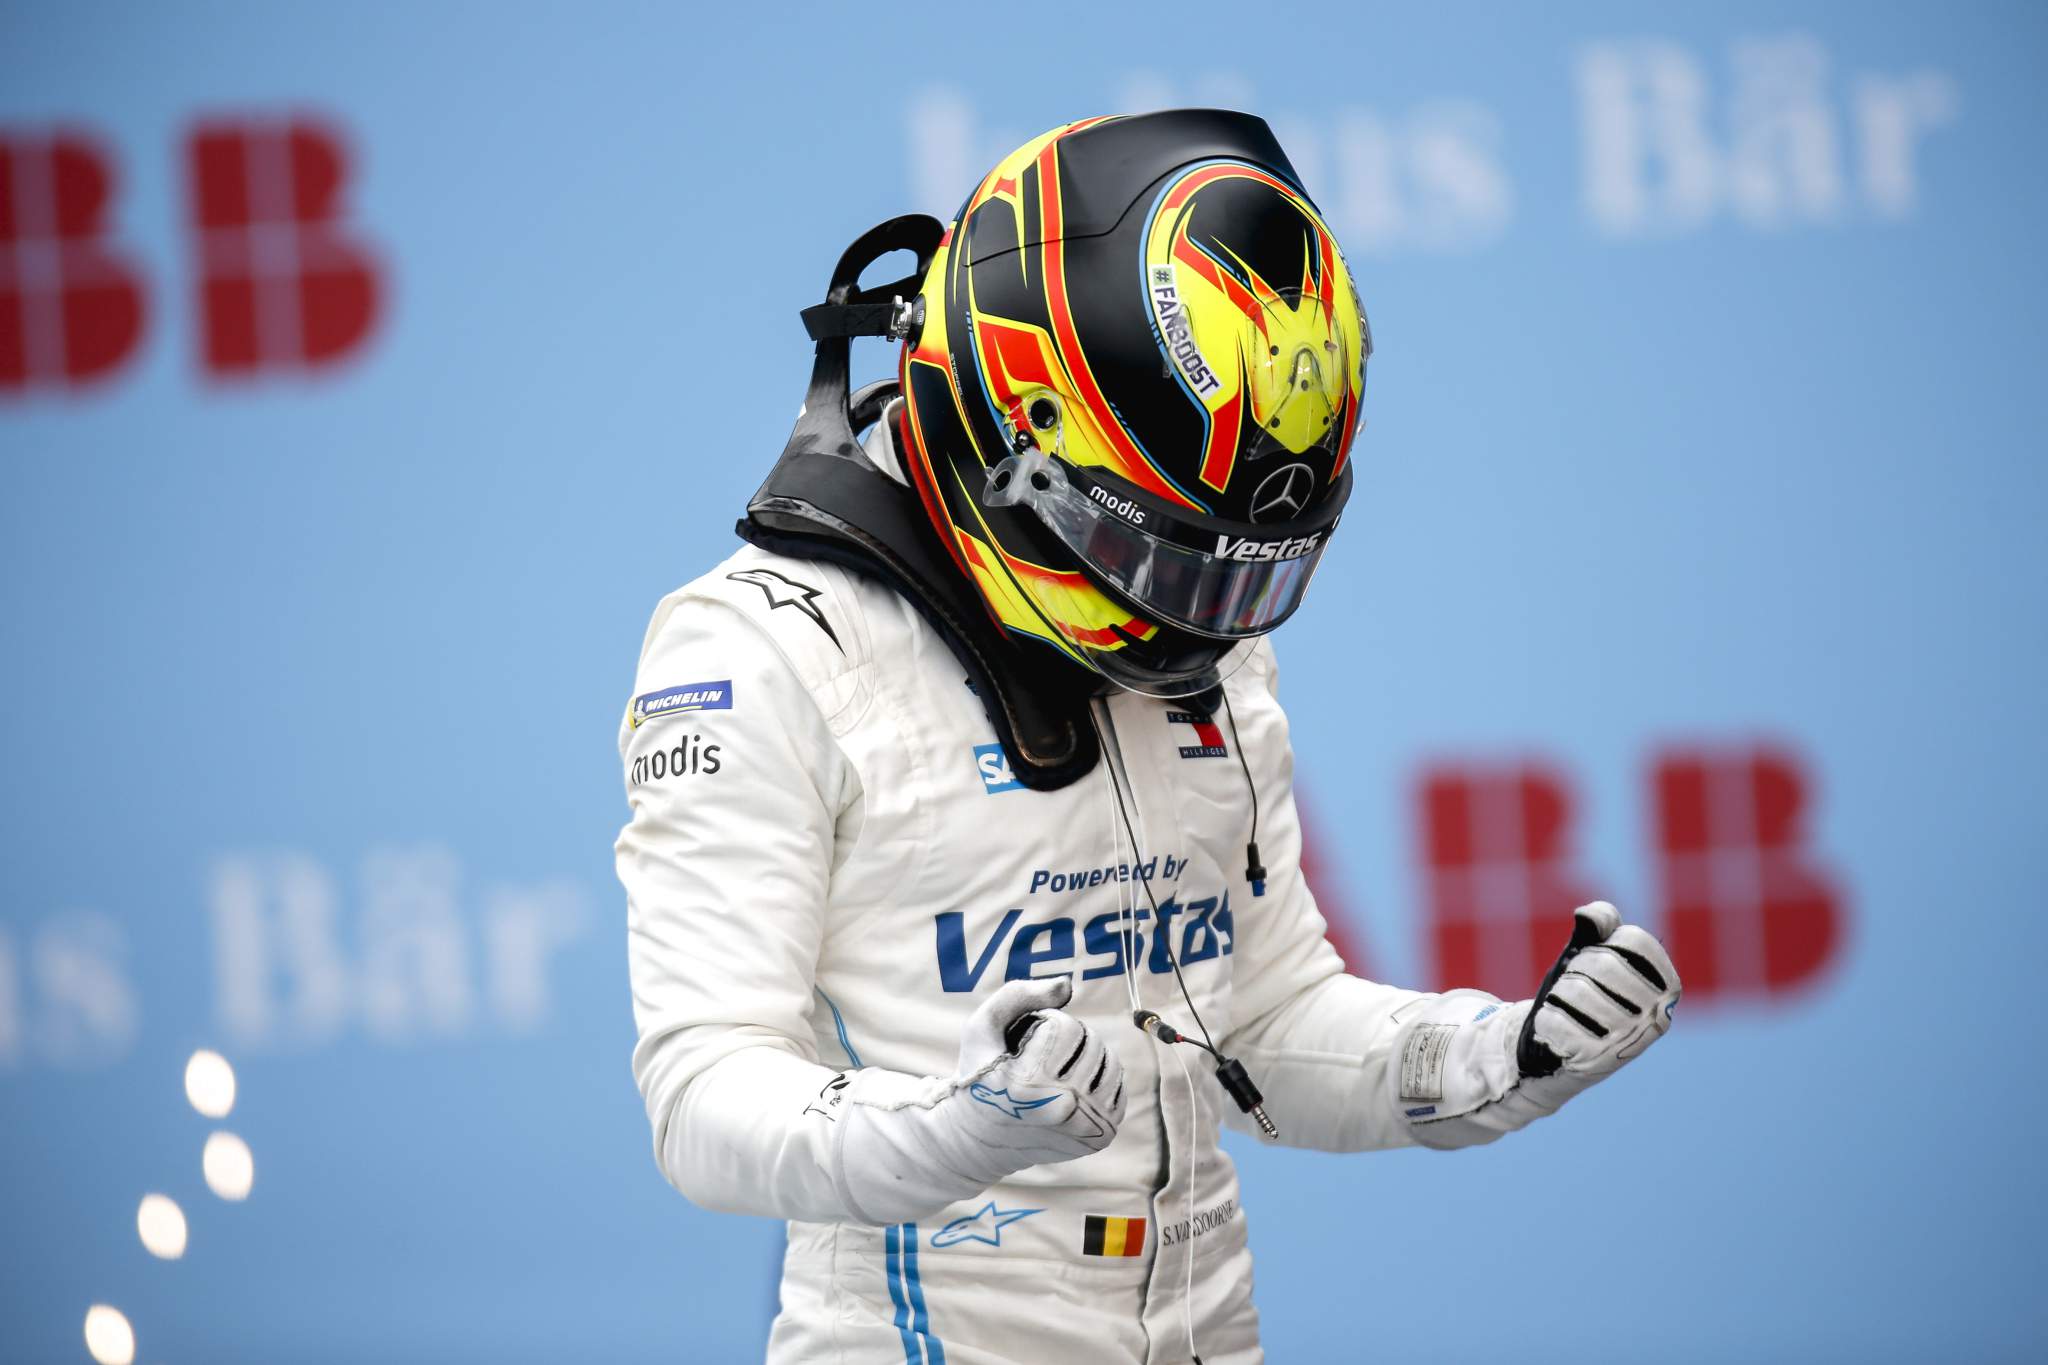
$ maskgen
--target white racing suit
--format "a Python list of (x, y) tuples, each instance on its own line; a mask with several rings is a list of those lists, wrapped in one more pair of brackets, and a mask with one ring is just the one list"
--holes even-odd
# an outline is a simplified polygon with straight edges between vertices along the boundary
[[(663, 1172), (701, 1207), (789, 1219), (780, 1305), (767, 1352), (770, 1362), (1183, 1362), (1197, 1349), (1207, 1365), (1261, 1360), (1245, 1216), (1232, 1163), (1215, 1142), (1220, 1121), (1247, 1128), (1198, 1050), (1168, 1046), (1132, 1027), (1127, 975), (1150, 1010), (1198, 1037), (1170, 974), (1169, 947), (1216, 1045), (1248, 1067), (1286, 1144), (1336, 1151), (1485, 1140), (1492, 1132), (1419, 1132), (1402, 1097), (1402, 1057), (1445, 1090), (1445, 1026), (1489, 1011), (1491, 996), (1417, 994), (1347, 975), (1301, 872), (1290, 746), (1267, 644), (1226, 684), (1237, 721), (1127, 692), (1095, 705), (1109, 748), (1096, 772), (1056, 792), (1020, 786), (955, 656), (912, 606), (883, 585), (840, 568), (746, 549), (662, 601), (648, 631), (621, 744), (633, 814), (616, 847), (628, 899), (631, 979), (639, 1038), (633, 1059)], [(1111, 1044), (1127, 1067), (1127, 1114), (1108, 1148), (1077, 1160), (1030, 1168), (923, 1221), (882, 1227), (859, 1224), (834, 1176), (837, 1079), (857, 1067), (950, 1076), (968, 1015), (1007, 979), (1073, 973), (1073, 1010)], [(1238, 747), (1258, 790), (1258, 840), (1270, 876), (1262, 896), (1245, 879), (1251, 807)], [(1513, 1084), (1507, 1047), (1447, 1064), (1497, 1073), (1467, 1081), (1497, 1093)], [(1138, 856), (1128, 852), (1105, 766), (1127, 777)], [(1156, 914), (1133, 876), (1150, 877)]]

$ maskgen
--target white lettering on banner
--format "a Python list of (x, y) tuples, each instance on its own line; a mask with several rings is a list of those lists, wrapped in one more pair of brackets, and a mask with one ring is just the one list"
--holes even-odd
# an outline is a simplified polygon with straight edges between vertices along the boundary
[(1249, 110), (1259, 108), (1258, 93), (1252, 81), (1242, 73), (1212, 70), (1176, 80), (1155, 69), (1139, 69), (1126, 74), (1118, 84), (1113, 104), (1118, 111), (1132, 114), (1171, 108), (1192, 107)]
[(490, 897), (484, 914), (485, 951), (492, 1007), (502, 1026), (511, 1031), (524, 1033), (538, 1030), (553, 1014), (553, 1002), (547, 969), (554, 954), (575, 939), (585, 925), (584, 898), (578, 889), (563, 882), (527, 889), (501, 889)]
[[(1928, 133), (1955, 120), (1959, 101), (1952, 78), (1928, 69), (1895, 76), (1857, 71), (1839, 94), (1825, 45), (1807, 34), (1738, 38), (1729, 47), (1727, 89), (1719, 92), (1693, 50), (1666, 38), (1600, 39), (1582, 45), (1570, 70), (1579, 116), (1582, 207), (1595, 230), (1613, 237), (1673, 236), (1707, 229), (1723, 215), (1765, 232), (1844, 220), (1860, 208), (1868, 217), (1895, 221), (1918, 209), (1919, 152)], [(1503, 153), (1503, 121), (1489, 105), (1465, 98), (1433, 98), (1396, 112), (1372, 107), (1272, 108), (1268, 117), (1295, 166), (1351, 254), (1460, 253), (1484, 249), (1502, 238), (1516, 215), (1516, 189)], [(907, 115), (909, 175), (916, 204), (948, 217), (981, 176), (1034, 131), (981, 126), (975, 104), (959, 89), (933, 86), (911, 99)], [(1130, 113), (1178, 106), (1269, 107), (1241, 74), (1208, 72), (1181, 83), (1140, 70), (1122, 80), (1112, 104)]]
[[(300, 1048), (332, 1040), (353, 1024), (382, 1041), (400, 1043), (457, 1036), (481, 1029), (531, 1033), (546, 1024), (553, 1008), (547, 970), (553, 957), (576, 938), (587, 921), (582, 891), (565, 883), (487, 889), (478, 912), (465, 910), (460, 864), (448, 849), (429, 847), (376, 850), (363, 861), (363, 897), (352, 948), (343, 943), (341, 901), (330, 873), (304, 854), (240, 855), (223, 859), (215, 869), (211, 893), (220, 1024), (238, 1047), (251, 1050)], [(479, 976), (487, 989), (480, 1008), (475, 990)]]
[(914, 207), (949, 221), (980, 177), (992, 169), (1000, 158), (1023, 143), (1032, 133), (980, 128), (974, 107), (962, 92), (948, 87), (933, 87), (916, 94), (907, 102), (905, 118), (909, 141), (909, 168)]
[[(1705, 134), (1707, 93), (1705, 78), (1684, 50), (1671, 43), (1645, 41), (1631, 44), (1606, 43), (1588, 46), (1578, 58), (1577, 75), (1581, 121), (1585, 205), (1595, 224), (1619, 236), (1641, 231), (1654, 219), (1672, 230), (1697, 226), (1711, 214), (1716, 194), (1714, 154)], [(1652, 186), (1650, 167), (1658, 170)]]
[(1872, 209), (1888, 218), (1907, 218), (1917, 209), (1918, 199), (1915, 153), (1921, 136), (1929, 130), (1955, 121), (1958, 101), (1953, 82), (1945, 74), (1922, 71), (1899, 79), (1866, 74), (1856, 81), (1853, 102), (1860, 140), (1860, 168), (1863, 192)]
[(102, 913), (76, 912), (54, 918), (35, 929), (24, 955), (9, 932), (0, 928), (0, 1070), (14, 1070), (37, 1060), (60, 1068), (77, 1069), (109, 1065), (127, 1054), (139, 1031), (140, 1007), (126, 971), (127, 945), (120, 924)]
[(1787, 219), (1832, 220), (1841, 214), (1844, 196), (1836, 120), (1826, 94), (1828, 56), (1819, 43), (1806, 37), (1782, 40), (1737, 42), (1732, 52), (1736, 78), (1731, 113), (1731, 147), (1728, 159), (1728, 194), (1738, 216), (1759, 227), (1781, 226)]
[(1656, 39), (1604, 41), (1584, 45), (1574, 63), (1584, 152), (1583, 191), (1585, 209), (1597, 229), (1618, 237), (1672, 235), (1701, 228), (1722, 211), (1761, 231), (1840, 220), (1858, 197), (1877, 217), (1905, 217), (1917, 202), (1915, 154), (1923, 133), (1955, 118), (1956, 98), (1948, 77), (1927, 71), (1900, 78), (1860, 75), (1854, 83), (1848, 120), (1856, 143), (1854, 156), (1844, 149), (1843, 111), (1830, 91), (1828, 52), (1816, 38), (1794, 35), (1735, 41), (1729, 54), (1732, 83), (1723, 111), (1700, 61), (1677, 43)]
[[(326, 870), (306, 856), (289, 853), (265, 857), (235, 857), (222, 860), (214, 870), (209, 899), (213, 932), (218, 1015), (230, 1038), (242, 1046), (308, 1045), (328, 1041), (341, 1030), (349, 1009), (348, 975), (334, 929), (338, 896)], [(278, 978), (289, 978), (293, 988), (283, 999), (272, 993)]]
[[(1485, 105), (1466, 99), (1434, 99), (1398, 117), (1374, 109), (1350, 107), (1306, 113), (1280, 108), (1269, 116), (1276, 135), (1350, 255), (1360, 256), (1412, 251), (1455, 253), (1477, 250), (1499, 239), (1513, 217), (1514, 189), (1499, 155), (1500, 119)], [(1259, 108), (1247, 81), (1213, 75), (1197, 80), (1192, 91), (1181, 91), (1157, 73), (1137, 72), (1124, 81), (1117, 106), (1133, 112), (1208, 103), (1235, 108)], [(1215, 98), (1235, 90), (1234, 99)]]
[(123, 967), (128, 947), (120, 924), (96, 912), (76, 912), (53, 919), (37, 932), (32, 951), (32, 968), (40, 1002), (36, 1023), (37, 1051), (50, 1062), (63, 1067), (81, 1067), (109, 1063), (126, 1054), (138, 1031), (140, 1009)]
[(358, 988), (364, 1022), (372, 1034), (392, 1040), (460, 1034), (470, 1025), (473, 1007), (465, 928), (456, 900), (460, 870), (454, 855), (443, 848), (373, 850), (364, 863), (364, 906), (361, 918), (362, 960)]
[[(1414, 250), (1450, 253), (1480, 249), (1500, 236), (1513, 215), (1514, 189), (1498, 153), (1501, 123), (1492, 110), (1472, 100), (1438, 100), (1423, 104), (1399, 120), (1359, 107), (1311, 116), (1282, 110), (1270, 116), (1281, 141), (1352, 255)], [(915, 204), (948, 219), (980, 177), (1033, 133), (980, 126), (975, 105), (958, 89), (932, 86), (910, 100), (906, 120), (909, 177)], [(1248, 80), (1224, 72), (1198, 77), (1183, 91), (1154, 72), (1130, 74), (1120, 86), (1116, 107), (1131, 112), (1193, 104), (1255, 109), (1260, 103)]]
[(16, 956), (11, 938), (4, 927), (0, 927), (0, 1069), (11, 1069), (21, 1064), (23, 1051), (23, 1004)]
[[(333, 876), (318, 860), (296, 852), (228, 856), (215, 863), (205, 891), (212, 936), (216, 1020), (228, 1042), (245, 1051), (303, 1050), (338, 1040), (353, 1027), (381, 1042), (401, 1044), (489, 1032), (513, 1035), (537, 1033), (554, 1018), (551, 967), (590, 922), (583, 889), (566, 882), (488, 887), (475, 900), (464, 900), (460, 863), (448, 849), (430, 846), (374, 851), (363, 860), (361, 905), (351, 916)], [(0, 926), (0, 1074), (38, 1063), (71, 1070), (108, 1065), (129, 1054), (141, 1032), (141, 1004), (129, 974), (127, 938), (120, 922), (102, 913), (58, 915), (30, 930)]]
[(1407, 251), (1454, 254), (1480, 250), (1501, 238), (1513, 219), (1515, 201), (1512, 182), (1500, 156), (1500, 121), (1492, 110), (1474, 100), (1446, 99), (1429, 102), (1398, 118), (1359, 108), (1340, 109), (1333, 120), (1309, 120), (1282, 112), (1273, 118), (1275, 130), (1350, 256), (1388, 255)]

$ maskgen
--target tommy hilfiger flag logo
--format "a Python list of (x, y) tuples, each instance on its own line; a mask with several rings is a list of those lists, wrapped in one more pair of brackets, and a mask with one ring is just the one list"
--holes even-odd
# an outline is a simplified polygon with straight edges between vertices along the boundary
[(1221, 730), (1215, 725), (1211, 714), (1171, 710), (1166, 713), (1167, 720), (1174, 724), (1185, 724), (1193, 727), (1198, 744), (1179, 746), (1179, 755), (1184, 759), (1228, 756)]
[(1085, 1220), (1083, 1254), (1091, 1256), (1134, 1257), (1141, 1255), (1144, 1248), (1147, 1220), (1143, 1218), (1110, 1217), (1090, 1215)]

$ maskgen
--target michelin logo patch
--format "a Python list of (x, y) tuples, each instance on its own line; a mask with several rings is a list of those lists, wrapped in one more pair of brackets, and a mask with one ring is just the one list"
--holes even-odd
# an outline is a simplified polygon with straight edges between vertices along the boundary
[(730, 680), (691, 683), (635, 697), (629, 709), (630, 726), (636, 729), (646, 722), (671, 714), (696, 711), (732, 709), (732, 685)]

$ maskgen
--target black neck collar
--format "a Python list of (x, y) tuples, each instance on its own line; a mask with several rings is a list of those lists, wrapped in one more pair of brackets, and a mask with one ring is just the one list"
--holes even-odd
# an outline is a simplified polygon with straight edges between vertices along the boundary
[[(1104, 683), (1093, 672), (1054, 656), (1029, 654), (998, 627), (939, 539), (914, 491), (881, 472), (861, 447), (856, 432), (877, 420), (897, 389), (894, 383), (867, 386), (855, 399), (848, 390), (851, 322), (843, 328), (812, 326), (818, 349), (805, 404), (784, 451), (735, 528), (743, 539), (771, 553), (833, 563), (878, 580), (912, 603), (953, 650), (984, 706), (1018, 781), (1035, 790), (1056, 790), (1092, 772), (1101, 752), (1087, 708)], [(842, 256), (824, 306), (806, 312), (859, 321), (866, 333), (868, 312), (883, 326), (893, 314), (884, 299), (914, 294), (943, 230), (937, 220), (911, 215), (886, 222), (858, 239)], [(917, 275), (863, 292), (856, 285), (862, 268), (898, 248), (912, 250), (919, 258)]]

